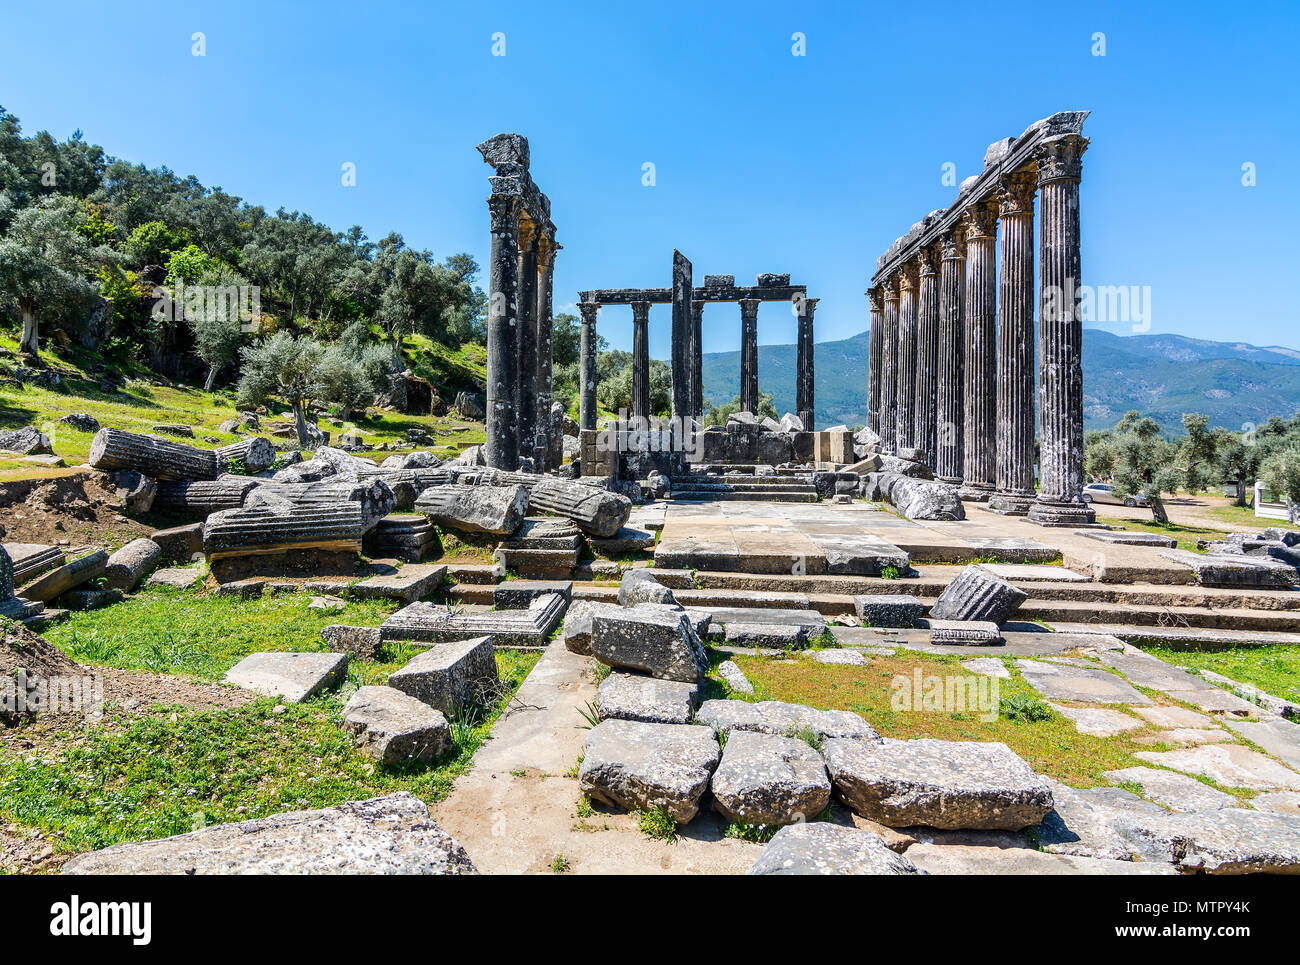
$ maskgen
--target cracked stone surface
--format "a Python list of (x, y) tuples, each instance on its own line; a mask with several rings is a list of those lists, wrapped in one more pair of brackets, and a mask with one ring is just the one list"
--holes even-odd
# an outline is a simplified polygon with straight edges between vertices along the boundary
[(720, 763), (712, 778), (711, 787), (715, 807), (727, 820), (746, 824), (783, 825), (811, 820), (825, 809), (830, 800), (831, 786), (821, 755), (803, 740), (763, 733), (738, 731), (728, 737)]
[(611, 672), (598, 688), (595, 707), (602, 719), (610, 718), (669, 724), (685, 724), (689, 722), (702, 691), (701, 684), (658, 679), (647, 675)]
[(1072, 721), (1080, 734), (1099, 737), (1110, 737), (1132, 730), (1145, 727), (1146, 723), (1125, 713), (1103, 708), (1076, 708), (1053, 703), (1052, 708)]
[(774, 701), (751, 703), (743, 700), (706, 700), (696, 713), (696, 720), (720, 731), (750, 731), (787, 736), (810, 730), (820, 738), (844, 737), (877, 740), (879, 735), (860, 715), (847, 711), (822, 711), (803, 705)]
[(1004, 744), (995, 742), (960, 742), (925, 739), (904, 741), (887, 739), (877, 742), (834, 739), (824, 742), (823, 754), (839, 795), (859, 815), (892, 827), (919, 825), (948, 829), (1016, 830), (1038, 824), (1053, 808), (1052, 791), (1047, 779), (1034, 773), (1028, 764)]
[(961, 662), (962, 668), (970, 672), (1003, 679), (1010, 679), (1011, 675), (1009, 671), (1000, 659), (991, 657), (965, 660)]
[(679, 823), (689, 822), (698, 813), (700, 800), (721, 757), (721, 749), (711, 727), (692, 725), (674, 725), (621, 720), (605, 720), (592, 729), (586, 738), (583, 762), (579, 771), (579, 783), (582, 791), (596, 800), (630, 810), (664, 808)]
[(228, 683), (269, 696), (281, 695), (286, 702), (294, 703), (302, 701), (342, 682), (346, 674), (348, 658), (344, 653), (264, 652), (250, 654), (229, 670), (223, 679)]
[(1105, 772), (1105, 777), (1114, 784), (1131, 783), (1141, 786), (1144, 797), (1178, 812), (1210, 810), (1235, 806), (1238, 800), (1232, 796), (1208, 786), (1192, 777), (1172, 771), (1146, 767), (1131, 767)]
[(765, 847), (760, 857), (750, 869), (749, 874), (808, 875), (916, 874), (921, 873), (909, 859), (890, 850), (879, 836), (870, 831), (845, 827), (825, 822), (793, 824), (781, 829)]
[(1144, 761), (1187, 773), (1207, 777), (1221, 785), (1259, 790), (1300, 790), (1300, 774), (1258, 752), (1239, 744), (1210, 744), (1192, 748), (1162, 752), (1137, 752), (1134, 756)]
[(1120, 677), (1104, 670), (1031, 660), (1017, 660), (1017, 667), (1028, 682), (1050, 700), (1089, 703), (1136, 705), (1148, 705), (1153, 702)]

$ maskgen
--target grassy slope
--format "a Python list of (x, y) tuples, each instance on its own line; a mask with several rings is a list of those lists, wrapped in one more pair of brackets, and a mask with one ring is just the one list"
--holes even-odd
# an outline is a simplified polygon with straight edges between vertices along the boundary
[[(381, 683), (415, 651), (386, 652), (384, 662), (351, 660), (347, 682), (336, 692), (276, 711), (275, 699), (263, 699), (234, 710), (198, 711), (157, 707), (123, 727), (90, 729), (57, 750), (32, 754), (0, 749), (0, 818), (42, 830), (61, 851), (80, 851), (185, 832), (206, 824), (254, 818), (281, 811), (325, 806), (405, 789), (429, 802), (446, 795), (539, 655), (501, 649), (496, 658), (505, 692), (483, 714), (453, 722), (454, 747), (434, 764), (391, 768), (378, 764), (356, 749), (353, 737), (342, 728), (341, 709), (358, 686)], [(246, 601), (151, 589), (113, 608), (75, 615), (45, 634), (84, 664), (167, 672), (215, 680), (247, 653), (263, 650), (323, 650), (319, 629), (327, 623), (377, 624), (393, 605), (377, 601), (351, 602), (343, 612), (308, 610), (308, 597), (296, 594)]]
[[(148, 372), (138, 367), (115, 365), (127, 379), (120, 392), (103, 393), (92, 370), (102, 360), (93, 353), (73, 349), (62, 356), (42, 351), (42, 359), (64, 379), (60, 390), (0, 385), (0, 429), (34, 424), (50, 436), (53, 449), (72, 466), (85, 461), (93, 434), (79, 432), (57, 421), (71, 412), (91, 413), (102, 425), (145, 433), (158, 423), (183, 423), (193, 427), (196, 437), (191, 443), (203, 447), (227, 444), (243, 437), (218, 431), (219, 424), (235, 416), (234, 395), (227, 387), (210, 394), (192, 386), (155, 384)], [(364, 442), (372, 444), (406, 442), (408, 429), (421, 428), (430, 433), (441, 447), (482, 442), (483, 428), (456, 417), (419, 416), (382, 412), (377, 419), (356, 421), (340, 427), (322, 423), (322, 427), (336, 434), (344, 427), (356, 427)], [(482, 347), (472, 345), (453, 351), (422, 338), (408, 339), (406, 357), (413, 369), (438, 385), (459, 384), (484, 376)], [(47, 474), (24, 462), (0, 459), (0, 480)], [(285, 406), (274, 406), (265, 421), (291, 421), (291, 416)], [(10, 335), (0, 335), (0, 351), (16, 352), (17, 342)]]

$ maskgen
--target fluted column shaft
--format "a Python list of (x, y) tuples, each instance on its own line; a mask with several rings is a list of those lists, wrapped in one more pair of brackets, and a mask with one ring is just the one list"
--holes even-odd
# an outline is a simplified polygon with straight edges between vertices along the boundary
[(1029, 512), (1034, 521), (1052, 525), (1078, 525), (1095, 521), (1095, 514), (1081, 496), (1084, 479), (1082, 333), (1078, 299), (1081, 274), (1079, 193), (1082, 155), (1087, 146), (1087, 139), (1074, 134), (1045, 141), (1037, 164), (1040, 222), (1040, 319), (1039, 323), (1041, 468), (1038, 499)]
[(916, 263), (909, 263), (900, 270), (900, 282), (897, 341), (898, 345), (896, 395), (896, 437), (898, 449), (915, 448), (915, 394), (917, 338), (917, 269)]
[(563, 435), (552, 422), (551, 411), (553, 396), (553, 358), (552, 339), (553, 317), (553, 273), (555, 253), (561, 248), (550, 234), (543, 234), (539, 240), (538, 255), (536, 377), (535, 375), (537, 426), (536, 440), (534, 451), (538, 472), (557, 469), (562, 464), (562, 445)]
[(917, 311), (917, 335), (914, 426), (913, 435), (915, 447), (923, 452), (928, 465), (933, 466), (936, 453), (937, 435), (937, 381), (939, 322), (938, 277), (936, 267), (936, 252), (929, 248), (921, 253)]
[(796, 403), (797, 413), (806, 431), (814, 431), (815, 411), (814, 385), (815, 381), (814, 354), (814, 314), (818, 298), (803, 298), (798, 303), (797, 359), (796, 364)]
[(596, 429), (597, 337), (596, 324), (598, 305), (590, 303), (580, 303), (579, 308), (581, 319), (580, 352), (580, 386), (579, 425), (580, 429)]
[(881, 387), (880, 432), (882, 439), (882, 451), (896, 453), (898, 444), (897, 435), (898, 335), (899, 300), (896, 276), (892, 276), (884, 282), (884, 320), (882, 332), (882, 372)]
[(518, 205), (514, 198), (494, 194), (488, 200), (491, 218), (491, 242), (487, 331), (487, 380), (485, 460), (490, 467), (512, 471), (518, 468), (517, 404), (518, 372)]
[(883, 290), (879, 287), (872, 287), (866, 293), (869, 299), (868, 366), (868, 392), (867, 427), (879, 437), (881, 431), (881, 377), (883, 312)]
[(951, 484), (959, 484), (963, 477), (963, 451), (964, 401), (962, 397), (965, 352), (964, 311), (964, 292), (965, 250), (961, 232), (958, 230), (942, 239), (939, 288), (936, 406), (936, 444), (934, 468), (937, 478)]
[(632, 384), (631, 397), (631, 416), (635, 418), (646, 418), (650, 416), (648, 326), (650, 303), (646, 302), (632, 302), (633, 318)]
[(997, 402), (997, 495), (990, 502), (990, 508), (1009, 514), (1025, 514), (1034, 495), (1035, 400), (1034, 389), (1035, 372), (1033, 203), (1036, 179), (1032, 171), (1019, 171), (1004, 177), (1000, 208), (1001, 220), (1000, 280), (998, 311)]
[(742, 320), (741, 333), (741, 363), (740, 396), (741, 409), (753, 413), (757, 412), (759, 391), (758, 372), (758, 351), (757, 318), (760, 301), (756, 299), (743, 299), (739, 302), (741, 309)]
[(967, 242), (965, 273), (965, 357), (962, 498), (986, 500), (994, 488), (996, 459), (996, 386), (997, 368), (996, 337), (996, 268), (995, 249), (996, 213), (992, 206), (980, 201), (968, 209), (964, 220)]
[(692, 415), (698, 419), (702, 419), (704, 411), (702, 371), (702, 318), (705, 302), (693, 300), (691, 308), (692, 321)]
[(537, 426), (537, 375), (538, 347), (537, 317), (538, 257), (538, 230), (534, 222), (521, 221), (519, 239), (518, 343), (519, 361), (518, 369), (519, 381), (517, 398), (518, 416), (518, 451), (520, 458), (533, 459)]
[(671, 412), (673, 417), (682, 419), (690, 416), (694, 401), (693, 376), (691, 357), (691, 348), (693, 324), (692, 313), (693, 287), (692, 280), (693, 268), (691, 262), (676, 249), (673, 254), (671, 338)]

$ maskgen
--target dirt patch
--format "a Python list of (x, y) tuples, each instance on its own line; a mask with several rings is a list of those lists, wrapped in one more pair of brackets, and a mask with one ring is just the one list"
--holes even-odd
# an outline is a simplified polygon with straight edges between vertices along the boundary
[(138, 537), (150, 535), (155, 528), (150, 523), (125, 516), (121, 510), (110, 475), (89, 470), (80, 470), (55, 476), (0, 482), (0, 510), (4, 511), (0, 525), (0, 538), (7, 542), (51, 544), (64, 547), (90, 544), (103, 547), (111, 551)]
[(53, 644), (19, 624), (6, 622), (0, 636), (0, 676), (12, 677), (20, 668), (29, 675), (42, 677), (79, 675), (88, 672)]

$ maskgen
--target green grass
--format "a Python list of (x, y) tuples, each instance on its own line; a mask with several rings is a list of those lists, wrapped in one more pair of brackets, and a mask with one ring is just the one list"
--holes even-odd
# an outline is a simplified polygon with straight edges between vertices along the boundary
[(338, 693), (276, 710), (276, 701), (268, 697), (234, 710), (204, 711), (158, 708), (156, 714), (136, 719), (120, 732), (93, 730), (55, 752), (28, 757), (0, 753), (0, 817), (46, 834), (59, 851), (85, 851), (127, 841), (170, 836), (210, 824), (257, 818), (282, 811), (322, 807), (406, 790), (429, 803), (445, 797), (539, 655), (500, 649), (496, 654), (499, 673), (507, 689), (469, 729), (453, 728), (454, 746), (436, 762), (391, 768), (377, 763), (356, 748), (354, 738), (341, 727), (341, 708), (354, 688), (350, 681)]
[(46, 629), (43, 634), (79, 662), (138, 670), (188, 675), (206, 680), (216, 680), (243, 657), (257, 651), (322, 651), (327, 648), (319, 633), (324, 626), (337, 623), (376, 626), (397, 607), (392, 601), (369, 600), (349, 602), (342, 611), (309, 610), (310, 596), (297, 592), (246, 600), (158, 588), (144, 591), (115, 606), (88, 612), (71, 614), (67, 620)]
[(1234, 648), (1218, 651), (1197, 651), (1179, 650), (1151, 645), (1143, 645), (1142, 649), (1168, 663), (1194, 670), (1210, 670), (1243, 684), (1250, 684), (1271, 695), (1300, 703), (1300, 646), (1265, 645)]
[[(1003, 741), (1035, 769), (1076, 787), (1107, 785), (1103, 772), (1141, 764), (1134, 752), (1160, 748), (1136, 743), (1134, 738), (1154, 734), (1155, 728), (1144, 727), (1110, 739), (1080, 734), (1070, 720), (1052, 710), (1012, 665), (1012, 679), (999, 681), (1000, 714), (989, 721), (976, 709), (957, 712), (894, 709), (892, 682), (896, 676), (911, 677), (918, 667), (924, 676), (977, 678), (960, 667), (958, 657), (931, 656), (900, 648), (894, 657), (868, 656), (866, 666), (825, 665), (809, 660), (732, 656), (756, 689), (754, 695), (730, 694), (733, 698), (751, 701), (776, 700), (805, 704), (820, 709), (838, 709), (859, 713), (884, 736), (897, 739), (928, 738), (959, 741)], [(710, 691), (721, 688), (714, 669), (708, 681)]]
[(676, 839), (678, 832), (678, 823), (664, 807), (657, 807), (649, 811), (640, 811), (636, 812), (639, 830), (646, 836), (656, 840), (671, 841)]
[(1287, 528), (1290, 524), (1285, 520), (1279, 520), (1256, 516), (1253, 506), (1239, 506), (1231, 505), (1209, 507), (1203, 510), (1204, 514), (1229, 524), (1234, 528), (1243, 528), (1260, 529), (1276, 526)]

